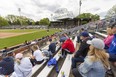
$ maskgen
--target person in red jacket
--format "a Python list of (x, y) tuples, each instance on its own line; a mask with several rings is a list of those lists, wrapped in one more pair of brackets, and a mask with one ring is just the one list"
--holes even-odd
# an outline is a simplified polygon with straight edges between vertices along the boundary
[(62, 55), (65, 56), (66, 56), (68, 52), (68, 54), (73, 54), (75, 51), (74, 45), (71, 39), (69, 38), (68, 38), (63, 41), (62, 42), (61, 49), (62, 47)]

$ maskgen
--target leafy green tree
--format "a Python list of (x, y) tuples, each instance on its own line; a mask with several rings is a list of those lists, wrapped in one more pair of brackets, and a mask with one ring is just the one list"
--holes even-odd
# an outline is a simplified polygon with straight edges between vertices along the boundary
[(41, 25), (48, 25), (49, 27), (50, 22), (48, 18), (44, 18), (40, 20), (39, 23)]
[(1, 17), (0, 18), (0, 26), (8, 26), (9, 24), (7, 20), (5, 18)]
[(110, 9), (108, 10), (110, 11), (108, 11), (106, 16), (104, 17), (108, 18), (113, 17), (111, 16), (116, 15), (116, 5), (115, 5)]
[(36, 20), (35, 25), (39, 25), (39, 21), (37, 21)]
[(34, 20), (31, 19), (24, 16), (20, 16), (12, 15), (8, 15), (6, 18), (10, 24), (11, 25), (32, 25), (32, 21), (33, 23), (34, 25)]
[(80, 14), (80, 15), (76, 17), (79, 18), (84, 19), (85, 18), (89, 18), (87, 19), (91, 18), (93, 20), (99, 20), (100, 18), (100, 16), (96, 14), (94, 15), (90, 13), (82, 13), (84, 14)]

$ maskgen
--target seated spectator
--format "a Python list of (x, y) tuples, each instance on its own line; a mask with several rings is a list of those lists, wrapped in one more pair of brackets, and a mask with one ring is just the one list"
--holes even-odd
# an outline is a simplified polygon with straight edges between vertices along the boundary
[(52, 39), (49, 39), (50, 44), (49, 47), (48, 52), (49, 50), (52, 54), (55, 53), (56, 49), (56, 45), (57, 43), (56, 42), (52, 42)]
[[(14, 69), (14, 72), (12, 77), (30, 77), (32, 72), (32, 65), (29, 58), (28, 57), (24, 57), (22, 53), (18, 53), (18, 55), (17, 53), (15, 57), (16, 61)], [(15, 73), (15, 74), (14, 75), (14, 73)]]
[(86, 43), (88, 39), (89, 41), (91, 38), (89, 36), (88, 32), (82, 32), (81, 35), (81, 39), (82, 41), (79, 48), (72, 58), (72, 69), (75, 68), (76, 68), (77, 61), (78, 62), (83, 62), (85, 57), (86, 57), (87, 54), (89, 49), (89, 45)]
[(113, 24), (112, 24), (111, 28), (114, 35), (114, 37), (112, 41), (108, 50), (109, 56), (109, 60), (114, 63), (115, 67), (116, 65), (116, 22)]
[(109, 49), (109, 47), (111, 43), (114, 36), (112, 31), (111, 28), (108, 27), (107, 29), (107, 33), (108, 35), (104, 40), (105, 45), (105, 49)]
[(65, 56), (66, 56), (68, 52), (68, 54), (73, 54), (75, 51), (74, 45), (71, 39), (70, 38), (62, 37), (60, 40), (61, 43), (62, 41), (61, 49), (62, 47), (62, 55)]
[(5, 53), (3, 52), (8, 52), (10, 50), (6, 47), (3, 48), (5, 49), (1, 52)]
[(84, 61), (84, 62), (79, 65), (79, 68), (74, 68), (72, 72), (73, 72), (74, 77), (105, 77), (106, 69), (107, 71), (110, 67), (109, 61), (108, 60), (108, 56), (105, 52), (104, 50), (104, 46), (105, 46), (103, 41), (100, 39), (95, 38), (94, 40), (93, 38), (91, 42), (90, 40), (86, 42), (91, 45), (90, 47), (90, 51), (89, 51), (87, 56)]
[(14, 72), (14, 61), (12, 57), (10, 56), (8, 56), (8, 55), (5, 51), (2, 55), (2, 60), (0, 62), (0, 75), (9, 76)]
[(33, 64), (40, 64), (44, 61), (44, 57), (42, 53), (42, 51), (40, 51), (39, 47), (37, 45), (33, 46), (33, 48), (34, 52), (32, 58), (34, 59), (31, 59), (31, 62), (33, 62)]

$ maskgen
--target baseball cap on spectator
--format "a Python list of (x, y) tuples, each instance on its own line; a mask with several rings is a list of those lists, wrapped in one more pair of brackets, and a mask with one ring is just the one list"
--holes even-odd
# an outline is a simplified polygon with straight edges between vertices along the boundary
[(86, 37), (90, 36), (89, 35), (89, 33), (87, 32), (83, 32), (82, 31), (81, 36)]
[(105, 45), (103, 41), (102, 40), (97, 38), (93, 38), (92, 40), (88, 40), (87, 43), (88, 44), (89, 44), (95, 47), (96, 48), (100, 49), (104, 49)]
[(16, 54), (15, 58), (17, 59), (21, 59), (23, 56), (23, 54), (21, 53), (17, 53), (19, 54)]
[(63, 37), (61, 37), (59, 41), (62, 42), (63, 42), (69, 38)]

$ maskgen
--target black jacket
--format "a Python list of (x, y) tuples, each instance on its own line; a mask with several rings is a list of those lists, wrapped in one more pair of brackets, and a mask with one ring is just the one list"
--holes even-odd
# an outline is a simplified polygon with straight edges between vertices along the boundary
[(86, 40), (82, 41), (78, 50), (74, 56), (75, 57), (80, 57), (78, 56), (86, 57), (87, 53), (88, 53), (89, 47), (90, 45), (86, 43), (88, 40), (91, 40), (91, 38), (87, 38)]

